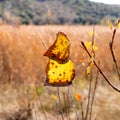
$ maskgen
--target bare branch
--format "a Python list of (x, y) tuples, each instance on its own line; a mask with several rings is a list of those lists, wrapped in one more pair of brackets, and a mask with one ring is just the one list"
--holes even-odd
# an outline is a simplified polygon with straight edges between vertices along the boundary
[(98, 82), (99, 70), (97, 68), (97, 74), (95, 79), (95, 83), (94, 87), (93, 94), (91, 101), (91, 106), (90, 111), (89, 120), (91, 120), (92, 115), (92, 111), (94, 100), (97, 87)]
[(113, 48), (114, 40), (116, 32), (116, 29), (114, 29), (113, 33), (112, 40), (109, 44), (110, 49), (113, 61), (115, 65), (118, 76), (120, 82), (120, 74), (119, 69), (116, 58), (114, 52)]
[(92, 71), (90, 72), (89, 81), (89, 87), (88, 96), (88, 100), (87, 105), (86, 112), (84, 120), (88, 120), (87, 119), (89, 113), (90, 107), (91, 98), (90, 100), (91, 96), (91, 94), (92, 90), (91, 92), (92, 88)]
[[(95, 61), (95, 59), (93, 62), (96, 67), (99, 71), (100, 73), (104, 78), (108, 84), (109, 85), (115, 90), (118, 92), (120, 92), (120, 89), (116, 88), (109, 80), (102, 71), (101, 69)], [(81, 41), (81, 43), (85, 50), (91, 59), (92, 56), (91, 55), (87, 49), (83, 41)]]

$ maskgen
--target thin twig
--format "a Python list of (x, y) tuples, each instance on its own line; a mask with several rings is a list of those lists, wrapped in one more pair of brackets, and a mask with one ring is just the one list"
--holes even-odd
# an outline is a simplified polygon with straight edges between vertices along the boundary
[(40, 99), (37, 87), (36, 82), (35, 84), (35, 89), (39, 100), (40, 106), (45, 118), (45, 120), (47, 120), (47, 116), (43, 106), (41, 102), (41, 99)]
[(110, 49), (113, 61), (115, 65), (118, 76), (120, 82), (120, 74), (119, 69), (116, 58), (114, 52), (113, 48), (114, 40), (116, 32), (116, 29), (114, 29), (113, 33), (112, 40), (109, 44)]
[(84, 120), (84, 114), (83, 107), (83, 103), (82, 100), (80, 104), (81, 106), (81, 116), (82, 120)]
[[(120, 92), (120, 89), (116, 88), (108, 79), (102, 71), (101, 69), (95, 61), (95, 59), (93, 62), (97, 69), (99, 70), (100, 74), (101, 74), (108, 84), (109, 85), (115, 90), (115, 91)], [(92, 57), (88, 50), (87, 49), (83, 41), (81, 41), (82, 46), (83, 46), (85, 51), (86, 51), (90, 58)]]
[(64, 111), (66, 114), (66, 119), (67, 117), (67, 107), (65, 94), (63, 91), (63, 95), (64, 107)]
[(91, 85), (92, 81), (92, 70), (91, 70), (89, 78), (89, 87), (88, 96), (88, 100), (87, 105), (86, 112), (84, 120), (88, 120), (87, 119), (89, 112), (90, 105), (91, 97), (91, 91), (92, 83)]
[[(69, 92), (69, 88), (67, 86), (67, 93), (68, 105), (69, 105), (70, 105), (70, 101)], [(69, 106), (68, 111), (68, 116), (69, 120), (71, 120), (70, 113), (70, 106)]]
[(43, 42), (42, 40), (42, 43), (46, 50), (48, 49), (47, 45), (44, 40)]
[(59, 87), (57, 87), (57, 91), (59, 102), (59, 106), (62, 119), (63, 120), (64, 120), (64, 116), (63, 113), (61, 100), (60, 95)]
[(92, 42), (92, 50), (93, 48), (95, 35), (95, 23), (93, 27), (93, 31)]
[(92, 111), (94, 100), (95, 95), (97, 86), (99, 73), (99, 70), (97, 70), (97, 75), (96, 76), (95, 83), (94, 87), (93, 94), (91, 101), (91, 105), (90, 110), (89, 120), (91, 120), (92, 115)]
[(72, 96), (71, 97), (71, 93), (69, 87), (68, 88), (68, 92), (70, 97), (73, 104), (73, 108), (75, 109), (75, 113), (76, 113), (77, 120), (80, 120), (80, 117), (79, 117), (77, 109), (76, 104)]
[(69, 120), (68, 115), (68, 111), (69, 107), (68, 109), (67, 99), (67, 95), (66, 97), (65, 93), (63, 93), (63, 97), (65, 109), (64, 107), (65, 110), (63, 111), (65, 111), (67, 120)]

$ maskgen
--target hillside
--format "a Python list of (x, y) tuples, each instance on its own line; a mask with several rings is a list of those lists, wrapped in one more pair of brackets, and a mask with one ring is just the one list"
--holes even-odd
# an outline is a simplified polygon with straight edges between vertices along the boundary
[(120, 6), (116, 5), (108, 5), (100, 3), (97, 3), (91, 2), (87, 0), (9, 0), (0, 0), (0, 18), (6, 22), (13, 24), (19, 23), (26, 24), (69, 24), (79, 24), (77, 23), (84, 24), (88, 24), (99, 23), (104, 22), (104, 18), (107, 16), (108, 16), (114, 21), (118, 18), (120, 18)]

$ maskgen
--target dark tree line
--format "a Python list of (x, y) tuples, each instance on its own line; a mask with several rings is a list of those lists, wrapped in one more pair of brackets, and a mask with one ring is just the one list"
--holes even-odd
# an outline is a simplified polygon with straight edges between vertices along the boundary
[(106, 5), (101, 3), (97, 3), (91, 2), (87, 0), (58, 0), (60, 1), (56, 0), (0, 0), (0, 16), (3, 21), (10, 23), (15, 23), (17, 22), (23, 24), (66, 24), (91, 24), (95, 23), (99, 24), (104, 21), (105, 17), (108, 16), (114, 21), (118, 18), (120, 18), (120, 6), (116, 5)]

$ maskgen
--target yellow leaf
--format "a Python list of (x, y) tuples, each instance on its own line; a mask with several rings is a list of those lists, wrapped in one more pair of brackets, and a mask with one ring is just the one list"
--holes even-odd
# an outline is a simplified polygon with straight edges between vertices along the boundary
[(57, 60), (50, 59), (46, 69), (47, 75), (47, 82), (46, 80), (47, 85), (56, 86), (66, 86), (72, 84), (72, 80), (74, 79), (75, 74), (75, 70), (73, 62), (70, 60), (66, 61), (66, 63), (62, 64), (56, 61)]
[[(85, 45), (87, 49), (88, 49), (92, 48), (92, 42), (85, 42)], [(93, 46), (93, 50), (97, 51), (98, 49), (98, 47), (97, 47), (95, 42), (94, 42)]]
[(89, 34), (91, 37), (95, 34), (94, 33), (93, 31), (90, 31)]
[(89, 76), (90, 75), (94, 62), (93, 64), (94, 58), (94, 57), (93, 55), (88, 66), (86, 70), (86, 74)]
[(47, 77), (44, 85), (60, 87), (58, 86), (67, 86), (72, 84), (72, 80), (74, 79), (75, 75), (75, 70), (73, 62), (69, 59), (70, 49), (70, 42), (66, 35), (62, 32), (58, 32), (55, 42), (52, 44), (44, 54), (45, 57), (46, 55), (49, 59), (49, 63), (47, 65), (46, 69), (46, 73)]
[(120, 22), (118, 22), (118, 28), (120, 28)]
[(46, 56), (50, 58), (53, 58), (61, 62), (61, 63), (65, 63), (63, 62), (66, 61), (69, 57), (70, 52), (69, 47), (70, 49), (70, 44), (69, 40), (66, 35), (62, 32), (59, 32), (57, 35), (57, 37), (55, 41), (48, 49), (44, 54), (44, 56)]
[(110, 29), (114, 28), (113, 27), (112, 23), (108, 17), (107, 19), (107, 23)]
[(90, 75), (91, 70), (91, 66), (88, 66), (86, 71), (87, 75)]
[(50, 97), (55, 100), (57, 100), (57, 96), (53, 94), (52, 93)]
[(94, 45), (93, 48), (93, 50), (97, 51), (98, 49), (98, 47)]
[(84, 43), (87, 49), (89, 49), (91, 47), (92, 43), (93, 42), (86, 42)]

